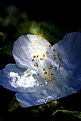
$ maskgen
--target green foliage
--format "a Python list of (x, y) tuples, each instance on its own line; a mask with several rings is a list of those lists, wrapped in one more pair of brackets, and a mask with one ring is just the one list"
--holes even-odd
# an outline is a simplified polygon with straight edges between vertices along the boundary
[(77, 111), (63, 110), (59, 110), (57, 109), (52, 115), (52, 121), (58, 121), (60, 119), (64, 121), (71, 121), (69, 120), (76, 121), (80, 121), (81, 119), (81, 112)]
[(15, 111), (20, 105), (19, 104), (19, 103), (15, 98), (14, 96), (10, 103), (8, 107), (8, 111), (11, 112)]

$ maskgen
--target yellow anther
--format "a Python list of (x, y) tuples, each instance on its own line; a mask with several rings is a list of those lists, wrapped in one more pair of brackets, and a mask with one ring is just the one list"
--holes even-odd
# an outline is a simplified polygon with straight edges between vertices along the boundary
[(40, 60), (43, 60), (43, 58), (40, 58)]
[(59, 61), (62, 62), (63, 62), (61, 57), (59, 57)]
[(31, 60), (34, 61), (34, 59)]
[(43, 71), (46, 71), (45, 67), (44, 69), (43, 67)]
[(37, 59), (39, 56), (40, 55), (37, 55)]
[(47, 54), (49, 54), (48, 50), (46, 53)]
[(44, 73), (45, 74), (47, 74), (46, 70)]
[(52, 69), (52, 65), (49, 65), (51, 66), (47, 69)]
[(42, 57), (45, 57), (45, 54), (43, 54)]
[(33, 58), (36, 58), (36, 55), (34, 55)]
[(54, 54), (54, 60), (57, 59), (56, 54)]
[(49, 46), (50, 47), (52, 47), (51, 43)]
[(38, 64), (36, 63), (33, 65), (36, 67), (38, 67)]

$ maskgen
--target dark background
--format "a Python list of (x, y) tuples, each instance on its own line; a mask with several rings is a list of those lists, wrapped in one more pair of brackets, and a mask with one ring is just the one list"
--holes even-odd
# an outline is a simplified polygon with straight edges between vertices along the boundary
[[(57, 23), (58, 24), (64, 27), (67, 27), (75, 29), (77, 27), (81, 27), (81, 7), (79, 1), (75, 1), (71, 2), (67, 1), (52, 1), (50, 0), (46, 1), (42, 0), (44, 1), (40, 0), (42, 1), (37, 1), (33, 0), (35, 1), (28, 0), (30, 1), (25, 0), (21, 1), (17, 0), (0, 0), (4, 3), (4, 7), (9, 5), (12, 4), (16, 5), (16, 6), (19, 10), (20, 12), (23, 11), (27, 12), (28, 18), (32, 20), (41, 21), (50, 20)], [(3, 10), (4, 11), (2, 7), (2, 10), (0, 7), (0, 14), (3, 14)]]
[[(60, 27), (60, 33), (65, 30), (66, 31), (64, 34), (69, 32), (67, 31), (77, 31), (81, 32), (81, 10), (80, 3), (76, 2), (73, 1), (72, 3), (68, 1), (63, 2), (61, 1), (44, 1), (34, 1), (28, 0), (30, 1), (22, 0), (23, 1), (15, 0), (0, 0), (0, 17), (4, 18), (2, 19), (4, 20), (7, 15), (6, 10), (7, 7), (12, 4), (16, 6), (18, 9), (18, 14), (20, 14), (25, 11), (27, 14), (29, 20), (38, 22), (49, 21), (58, 26), (59, 29)], [(81, 112), (81, 101), (80, 96), (81, 98), (81, 92), (79, 92), (66, 98), (60, 99), (58, 104), (55, 108), (52, 104), (50, 104), (51, 106), (44, 105), (46, 106), (39, 108), (39, 106), (31, 107), (32, 108), (23, 109), (20, 107), (17, 108), (10, 112), (8, 111), (9, 105), (12, 101), (15, 93), (0, 87), (0, 121), (10, 121), (12, 120), (17, 121), (21, 119), (21, 120), (25, 121), (25, 120), (29, 121), (30, 120), (44, 120), (44, 118), (48, 121), (59, 121), (57, 120), (67, 121), (71, 120), (73, 121), (77, 121), (80, 119), (68, 113), (58, 112), (57, 109), (66, 110), (77, 111)], [(0, 50), (0, 69), (4, 68), (5, 65), (9, 63), (14, 63), (14, 59), (13, 59), (12, 55), (8, 54), (4, 49), (9, 47), (11, 51), (12, 46), (11, 46), (15, 40), (18, 36), (14, 36), (17, 31), (17, 29), (15, 25), (13, 24), (8, 25), (10, 26), (4, 27), (1, 23), (0, 25), (0, 32), (6, 33), (6, 40), (4, 37), (0, 36), (0, 48), (2, 48), (2, 50)], [(57, 111), (56, 115), (53, 118), (52, 113), (55, 111)], [(63, 36), (63, 33), (60, 37), (58, 33), (59, 39)], [(14, 105), (12, 104), (10, 108)], [(50, 28), (50, 23), (49, 26)], [(19, 21), (21, 21), (20, 19)], [(18, 26), (19, 28), (19, 25)], [(52, 31), (51, 32), (52, 34)], [(79, 113), (78, 114), (79, 116)]]

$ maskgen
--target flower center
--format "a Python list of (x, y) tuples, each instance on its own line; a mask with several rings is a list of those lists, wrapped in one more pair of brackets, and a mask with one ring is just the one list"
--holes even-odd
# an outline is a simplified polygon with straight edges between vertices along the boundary
[(61, 67), (62, 62), (63, 62), (61, 57), (59, 53), (58, 54), (54, 48), (53, 50), (51, 45), (50, 44), (48, 50), (44, 53), (40, 52), (41, 54), (38, 53), (36, 56), (36, 54), (32, 56), (32, 62), (34, 66), (38, 69), (38, 75), (42, 76), (44, 79), (46, 84), (46, 82), (51, 82), (49, 81), (55, 80), (56, 76), (56, 74)]

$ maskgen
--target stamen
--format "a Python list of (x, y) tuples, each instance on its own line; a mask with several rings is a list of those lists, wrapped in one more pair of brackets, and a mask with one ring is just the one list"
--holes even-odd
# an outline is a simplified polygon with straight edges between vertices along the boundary
[(39, 56), (40, 55), (37, 55), (37, 59)]
[(43, 71), (46, 71), (45, 67), (44, 69), (43, 67)]
[(36, 55), (34, 55), (33, 58), (36, 58)]
[(44, 57), (45, 57), (45, 54), (41, 55)]
[(47, 54), (49, 54), (48, 50), (46, 53)]
[(40, 60), (43, 60), (43, 58), (40, 58)]
[(47, 69), (52, 69), (52, 65), (49, 65), (51, 66)]
[(49, 46), (50, 47), (52, 47), (51, 43)]
[(36, 67), (38, 67), (38, 64), (36, 63), (33, 65)]
[(61, 57), (59, 57), (59, 61), (62, 62), (63, 62)]
[(45, 74), (47, 74), (46, 70), (44, 73)]
[(57, 58), (55, 53), (54, 56), (54, 60), (58, 59)]
[(34, 59), (31, 60), (34, 61)]

